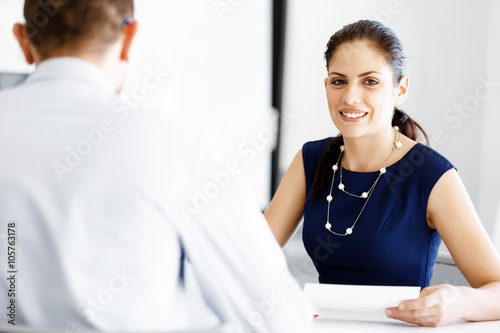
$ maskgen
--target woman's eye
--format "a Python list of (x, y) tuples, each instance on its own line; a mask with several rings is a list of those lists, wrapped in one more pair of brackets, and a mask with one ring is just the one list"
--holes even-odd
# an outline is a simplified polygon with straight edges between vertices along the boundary
[(334, 85), (338, 85), (336, 86), (346, 84), (346, 81), (341, 79), (336, 79), (331, 82)]
[(375, 80), (371, 79), (366, 79), (365, 81), (365, 85), (366, 84), (371, 86), (376, 85), (379, 83)]

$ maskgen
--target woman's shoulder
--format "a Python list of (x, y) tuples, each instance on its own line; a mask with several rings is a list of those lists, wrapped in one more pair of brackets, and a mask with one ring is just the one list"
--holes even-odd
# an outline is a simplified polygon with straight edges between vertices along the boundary
[(390, 180), (392, 186), (396, 185), (400, 183), (417, 196), (422, 195), (426, 199), (434, 186), (444, 173), (451, 169), (455, 168), (453, 164), (444, 156), (432, 148), (422, 143), (417, 143), (412, 148), (397, 165)]
[(312, 141), (309, 141), (304, 144), (302, 148), (302, 156), (304, 168), (306, 175), (314, 175), (315, 172), (322, 158), (325, 151), (329, 146), (333, 139), (333, 137), (329, 137), (324, 139)]
[(329, 137), (319, 140), (309, 141), (305, 143), (304, 144), (302, 148), (303, 154), (318, 154), (316, 153), (322, 154), (327, 148), (333, 139), (333, 137)]
[(426, 168), (439, 169), (443, 168), (447, 170), (455, 166), (445, 157), (440, 153), (434, 149), (422, 143), (417, 143), (408, 153), (406, 157), (406, 162), (412, 164), (416, 166), (425, 166)]

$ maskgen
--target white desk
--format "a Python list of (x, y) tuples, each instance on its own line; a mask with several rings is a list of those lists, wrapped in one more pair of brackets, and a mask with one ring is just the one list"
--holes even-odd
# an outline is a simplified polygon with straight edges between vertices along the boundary
[(323, 311), (319, 313), (319, 317), (315, 319), (313, 333), (334, 333), (353, 332), (357, 333), (374, 332), (386, 333), (397, 332), (416, 332), (449, 333), (461, 333), (465, 332), (484, 333), (496, 333), (500, 332), (500, 321), (484, 322), (470, 322), (459, 320), (437, 328), (416, 326), (387, 318), (384, 314), (352, 313), (341, 311), (332, 311), (327, 313)]
[[(454, 333), (463, 333), (467, 332), (480, 333), (500, 333), (500, 321), (484, 322), (475, 322), (457, 321), (437, 328), (429, 327), (422, 327), (401, 322), (389, 319), (382, 314), (364, 314), (360, 316), (360, 313), (340, 311), (319, 312), (320, 317), (314, 319), (313, 329), (312, 333), (342, 333), (346, 332), (359, 333), (381, 332), (380, 333), (405, 332)], [(17, 333), (56, 333), (63, 332), (63, 330), (57, 330), (30, 328), (23, 326), (13, 326), (5, 324), (0, 324), (0, 332)], [(228, 327), (210, 330), (200, 330), (184, 331), (181, 333), (237, 333), (237, 331)], [(80, 333), (98, 333), (97, 331), (93, 331), (81, 330)], [(175, 332), (164, 332), (167, 333), (177, 333)]]

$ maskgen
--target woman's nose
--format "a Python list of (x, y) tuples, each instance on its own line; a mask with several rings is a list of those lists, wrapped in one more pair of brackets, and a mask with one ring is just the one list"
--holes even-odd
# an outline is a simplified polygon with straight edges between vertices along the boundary
[(360, 103), (361, 101), (361, 90), (357, 85), (353, 84), (351, 85), (347, 85), (346, 89), (344, 90), (344, 94), (342, 99), (345, 104), (350, 105), (355, 105)]

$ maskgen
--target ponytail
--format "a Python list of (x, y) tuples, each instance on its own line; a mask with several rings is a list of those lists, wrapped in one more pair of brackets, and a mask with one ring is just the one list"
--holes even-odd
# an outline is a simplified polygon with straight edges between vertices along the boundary
[(322, 197), (330, 179), (331, 175), (330, 171), (332, 170), (331, 168), (337, 159), (341, 151), (339, 146), (342, 146), (344, 142), (343, 138), (341, 134), (340, 134), (332, 140), (329, 144), (324, 151), (315, 173), (314, 179), (311, 188), (313, 198), (318, 199)]
[(425, 141), (425, 145), (429, 145), (429, 139), (427, 134), (421, 126), (414, 120), (403, 111), (395, 107), (394, 109), (394, 113), (392, 121), (392, 126), (398, 126), (401, 133), (406, 136), (415, 141)]
[[(341, 151), (340, 147), (344, 142), (343, 138), (340, 134), (331, 141), (324, 151), (321, 159), (316, 170), (314, 180), (311, 188), (312, 192), (313, 198), (320, 199), (323, 195), (332, 175), (331, 168), (337, 159)], [(421, 126), (403, 111), (395, 107), (392, 122), (392, 126), (398, 126), (400, 133), (415, 141), (423, 141), (429, 146), (429, 140), (428, 136)]]

